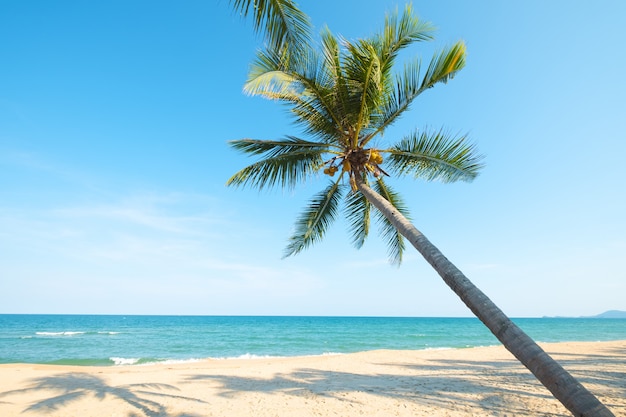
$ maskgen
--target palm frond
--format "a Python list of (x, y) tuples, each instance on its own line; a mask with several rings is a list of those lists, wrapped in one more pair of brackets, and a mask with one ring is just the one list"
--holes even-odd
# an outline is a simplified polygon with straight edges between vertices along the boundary
[(445, 49), (434, 56), (429, 65), (425, 75), (421, 78), (421, 61), (417, 59), (404, 65), (404, 71), (396, 76), (394, 89), (389, 92), (387, 101), (382, 106), (381, 112), (374, 115), (372, 132), (364, 140), (365, 144), (375, 136), (381, 133), (398, 119), (409, 107), (415, 98), (438, 83), (450, 80), (465, 64), (465, 44), (461, 41), (453, 46)]
[(385, 129), (391, 125), (408, 109), (415, 98), (424, 91), (421, 87), (422, 82), (420, 74), (420, 68), (421, 62), (419, 58), (405, 64), (404, 71), (395, 77), (395, 85), (387, 92), (385, 102), (381, 105), (380, 110), (372, 115), (371, 124), (371, 132), (363, 138), (362, 143), (363, 146), (378, 134), (383, 133)]
[(282, 59), (279, 51), (266, 50), (258, 52), (249, 72), (248, 79), (244, 87), (244, 92), (250, 95), (258, 95), (268, 99), (280, 100), (289, 106), (297, 124), (302, 125), (306, 133), (329, 142), (336, 140), (340, 136), (342, 119), (339, 115), (343, 113), (337, 106), (333, 70), (325, 67), (325, 57), (320, 56), (316, 51), (309, 51), (308, 58), (299, 63), (293, 63), (287, 66)]
[(292, 111), (297, 117), (297, 122), (305, 127), (308, 133), (318, 138), (324, 138), (328, 142), (335, 141), (342, 136), (351, 114), (350, 109), (346, 108), (346, 104), (349, 100), (350, 89), (346, 84), (346, 77), (342, 68), (337, 39), (329, 33), (322, 32), (322, 52), (318, 54), (310, 54), (306, 71), (301, 71), (302, 76), (298, 79), (304, 88), (303, 99), (295, 105)]
[(291, 101), (299, 101), (303, 88), (297, 77), (286, 71), (282, 56), (279, 51), (269, 49), (267, 50), (258, 51), (255, 59), (252, 63), (248, 74), (248, 78), (243, 89), (246, 94), (254, 96), (257, 95), (270, 99), (277, 99)]
[[(345, 115), (349, 113), (349, 108), (348, 103), (350, 99), (350, 92), (348, 80), (344, 72), (341, 48), (338, 40), (326, 27), (321, 34), (322, 38), (323, 66), (324, 70), (328, 75), (328, 80), (329, 90), (332, 94), (332, 99), (328, 101), (333, 102), (333, 114), (341, 115)], [(335, 117), (338, 126), (342, 123), (346, 122), (346, 120)], [(340, 127), (340, 131), (345, 130)]]
[(263, 159), (241, 170), (232, 176), (227, 182), (227, 186), (244, 186), (248, 185), (260, 189), (270, 186), (279, 186), (285, 188), (292, 188), (311, 174), (319, 169), (323, 162), (322, 155), (330, 150), (327, 145), (303, 140), (293, 137), (288, 137), (287, 139), (274, 141), (264, 140), (243, 139), (229, 142), (232, 147), (242, 152), (254, 155), (263, 155)]
[(420, 134), (416, 132), (402, 140), (393, 147), (386, 151), (391, 155), (387, 160), (388, 164), (395, 173), (399, 175), (413, 174), (416, 178), (420, 177), (429, 180), (440, 180), (444, 182), (453, 182), (458, 180), (471, 181), (476, 177), (483, 166), (482, 162), (483, 156), (476, 153), (474, 145), (469, 142), (467, 136), (453, 137), (442, 131), (432, 133), (425, 131)]
[(335, 93), (332, 88), (327, 88), (319, 84), (313, 80), (302, 80), (305, 85), (307, 94), (303, 94), (300, 101), (294, 102), (291, 108), (291, 112), (295, 117), (296, 124), (301, 125), (306, 133), (321, 141), (328, 143), (336, 143), (336, 141), (341, 135), (343, 121), (339, 110), (336, 101)]
[(347, 44), (347, 52), (345, 55), (345, 66), (346, 76), (350, 81), (350, 99), (345, 103), (349, 106), (347, 109), (348, 122), (356, 128), (353, 139), (355, 143), (359, 136), (361, 128), (368, 128), (371, 112), (379, 107), (383, 94), (383, 89), (380, 57), (372, 44), (364, 40)]
[(341, 136), (343, 121), (343, 112), (337, 100), (334, 75), (331, 68), (327, 68), (325, 58), (319, 55), (312, 56), (306, 75), (298, 75), (298, 81), (303, 87), (303, 93), (300, 101), (293, 103), (291, 111), (296, 118), (296, 123), (302, 126), (307, 133), (318, 139), (328, 143), (332, 143)]
[[(405, 245), (404, 238), (390, 221), (377, 210), (375, 210), (377, 221), (381, 228), (381, 237), (387, 244), (389, 259), (391, 263), (397, 266), (401, 265)], [(402, 214), (407, 218), (410, 218), (408, 210), (401, 199), (398, 193), (394, 191), (384, 182), (382, 178), (378, 178), (373, 185), (374, 190), (388, 201)]]
[(435, 29), (430, 23), (421, 21), (414, 13), (411, 5), (407, 4), (401, 16), (399, 16), (397, 8), (394, 13), (386, 15), (384, 27), (382, 31), (375, 39), (380, 48), (379, 52), (383, 63), (383, 71), (387, 72), (392, 66), (395, 58), (400, 50), (415, 42), (422, 41), (428, 41), (433, 39), (432, 33)]
[(315, 195), (296, 222), (295, 226), (295, 230), (289, 241), (284, 253), (284, 257), (295, 255), (315, 243), (321, 240), (328, 228), (337, 217), (339, 203), (343, 194), (345, 187), (340, 185), (340, 180), (332, 183), (325, 189), (321, 192)]
[(264, 31), (264, 35), (272, 49), (282, 49), (286, 47), (295, 50), (310, 42), (310, 32), (311, 24), (308, 16), (299, 9), (293, 0), (231, 0), (230, 2), (234, 10), (246, 16), (252, 11), (253, 19), (253, 26), (256, 32)]
[(420, 91), (430, 88), (436, 84), (442, 82), (446, 82), (453, 77), (460, 70), (465, 66), (466, 48), (464, 42), (460, 41), (450, 47), (446, 48), (435, 55), (432, 59), (423, 79), (420, 87)]
[(327, 27), (324, 27), (321, 33), (322, 49), (322, 54), (324, 61), (324, 68), (331, 76), (332, 81), (335, 86), (340, 86), (343, 84), (339, 81), (342, 77), (341, 59), (339, 41), (330, 31)]
[(345, 212), (348, 222), (348, 227), (351, 237), (353, 245), (358, 249), (360, 249), (364, 243), (369, 233), (370, 227), (370, 219), (371, 205), (361, 192), (350, 192), (346, 199)]

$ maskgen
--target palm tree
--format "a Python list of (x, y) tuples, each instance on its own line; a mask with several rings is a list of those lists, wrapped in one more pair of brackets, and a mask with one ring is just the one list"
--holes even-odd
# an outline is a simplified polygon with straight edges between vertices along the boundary
[(611, 412), (517, 326), (419, 231), (407, 220), (407, 210), (400, 197), (386, 181), (386, 177), (411, 175), (429, 180), (448, 182), (460, 180), (472, 181), (482, 168), (482, 158), (464, 135), (449, 135), (444, 131), (415, 131), (388, 148), (373, 144), (410, 106), (412, 101), (434, 85), (446, 82), (465, 66), (465, 44), (459, 42), (436, 53), (422, 73), (419, 58), (409, 62), (400, 73), (392, 71), (399, 51), (414, 43), (432, 39), (432, 26), (417, 19), (408, 5), (402, 14), (396, 13), (387, 16), (383, 30), (372, 37), (351, 41), (338, 39), (327, 29), (322, 30), (320, 51), (309, 46), (300, 48), (299, 59), (285, 60), (283, 53), (272, 48), (259, 52), (250, 70), (245, 92), (285, 103), (309, 139), (294, 136), (273, 140), (242, 139), (229, 142), (236, 150), (259, 157), (258, 161), (236, 173), (226, 183), (232, 186), (251, 186), (260, 189), (275, 186), (290, 188), (321, 172), (330, 176), (329, 184), (313, 198), (300, 216), (285, 252), (285, 257), (296, 254), (322, 239), (328, 228), (341, 212), (346, 216), (353, 244), (360, 248), (370, 232), (370, 217), (375, 215), (382, 227), (382, 235), (388, 245), (391, 263), (401, 263), (405, 238), (421, 253), (450, 287), (516, 358), (520, 360), (574, 416), (614, 416)]

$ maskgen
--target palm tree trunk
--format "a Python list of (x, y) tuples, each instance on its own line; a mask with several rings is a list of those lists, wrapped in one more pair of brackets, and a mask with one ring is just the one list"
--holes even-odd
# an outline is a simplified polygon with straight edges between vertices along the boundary
[(535, 375), (538, 380), (575, 416), (586, 417), (615, 417), (613, 413), (559, 364), (553, 359), (531, 338), (516, 325), (479, 289), (391, 204), (362, 181), (357, 180), (357, 186), (370, 203), (374, 205), (425, 258), (449, 286), (510, 352)]

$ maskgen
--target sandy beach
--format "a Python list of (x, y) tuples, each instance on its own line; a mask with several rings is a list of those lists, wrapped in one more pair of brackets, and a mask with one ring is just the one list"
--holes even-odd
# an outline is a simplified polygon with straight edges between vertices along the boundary
[[(298, 416), (568, 416), (568, 412), (502, 346), (453, 350), (399, 351), (384, 350), (342, 355), (308, 357), (236, 360), (216, 360), (166, 365), (98, 367), (78, 367), (20, 364), (0, 365), (0, 416), (96, 416), (119, 417)], [(541, 344), (544, 348), (613, 411), (616, 416), (626, 416), (626, 341), (612, 342)]]

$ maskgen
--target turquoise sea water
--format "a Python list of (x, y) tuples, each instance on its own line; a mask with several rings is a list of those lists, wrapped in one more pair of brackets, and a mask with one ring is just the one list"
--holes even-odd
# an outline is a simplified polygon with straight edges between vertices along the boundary
[[(112, 365), (183, 361), (213, 358), (275, 357), (347, 353), (378, 349), (418, 349), (459, 348), (494, 345), (500, 342), (475, 318), (395, 318), (373, 317), (253, 317), (231, 316), (118, 316), (84, 315), (0, 315), (0, 363), (38, 363), (84, 365)], [(597, 319), (528, 318), (513, 320), (538, 342), (626, 340), (626, 319)]]

